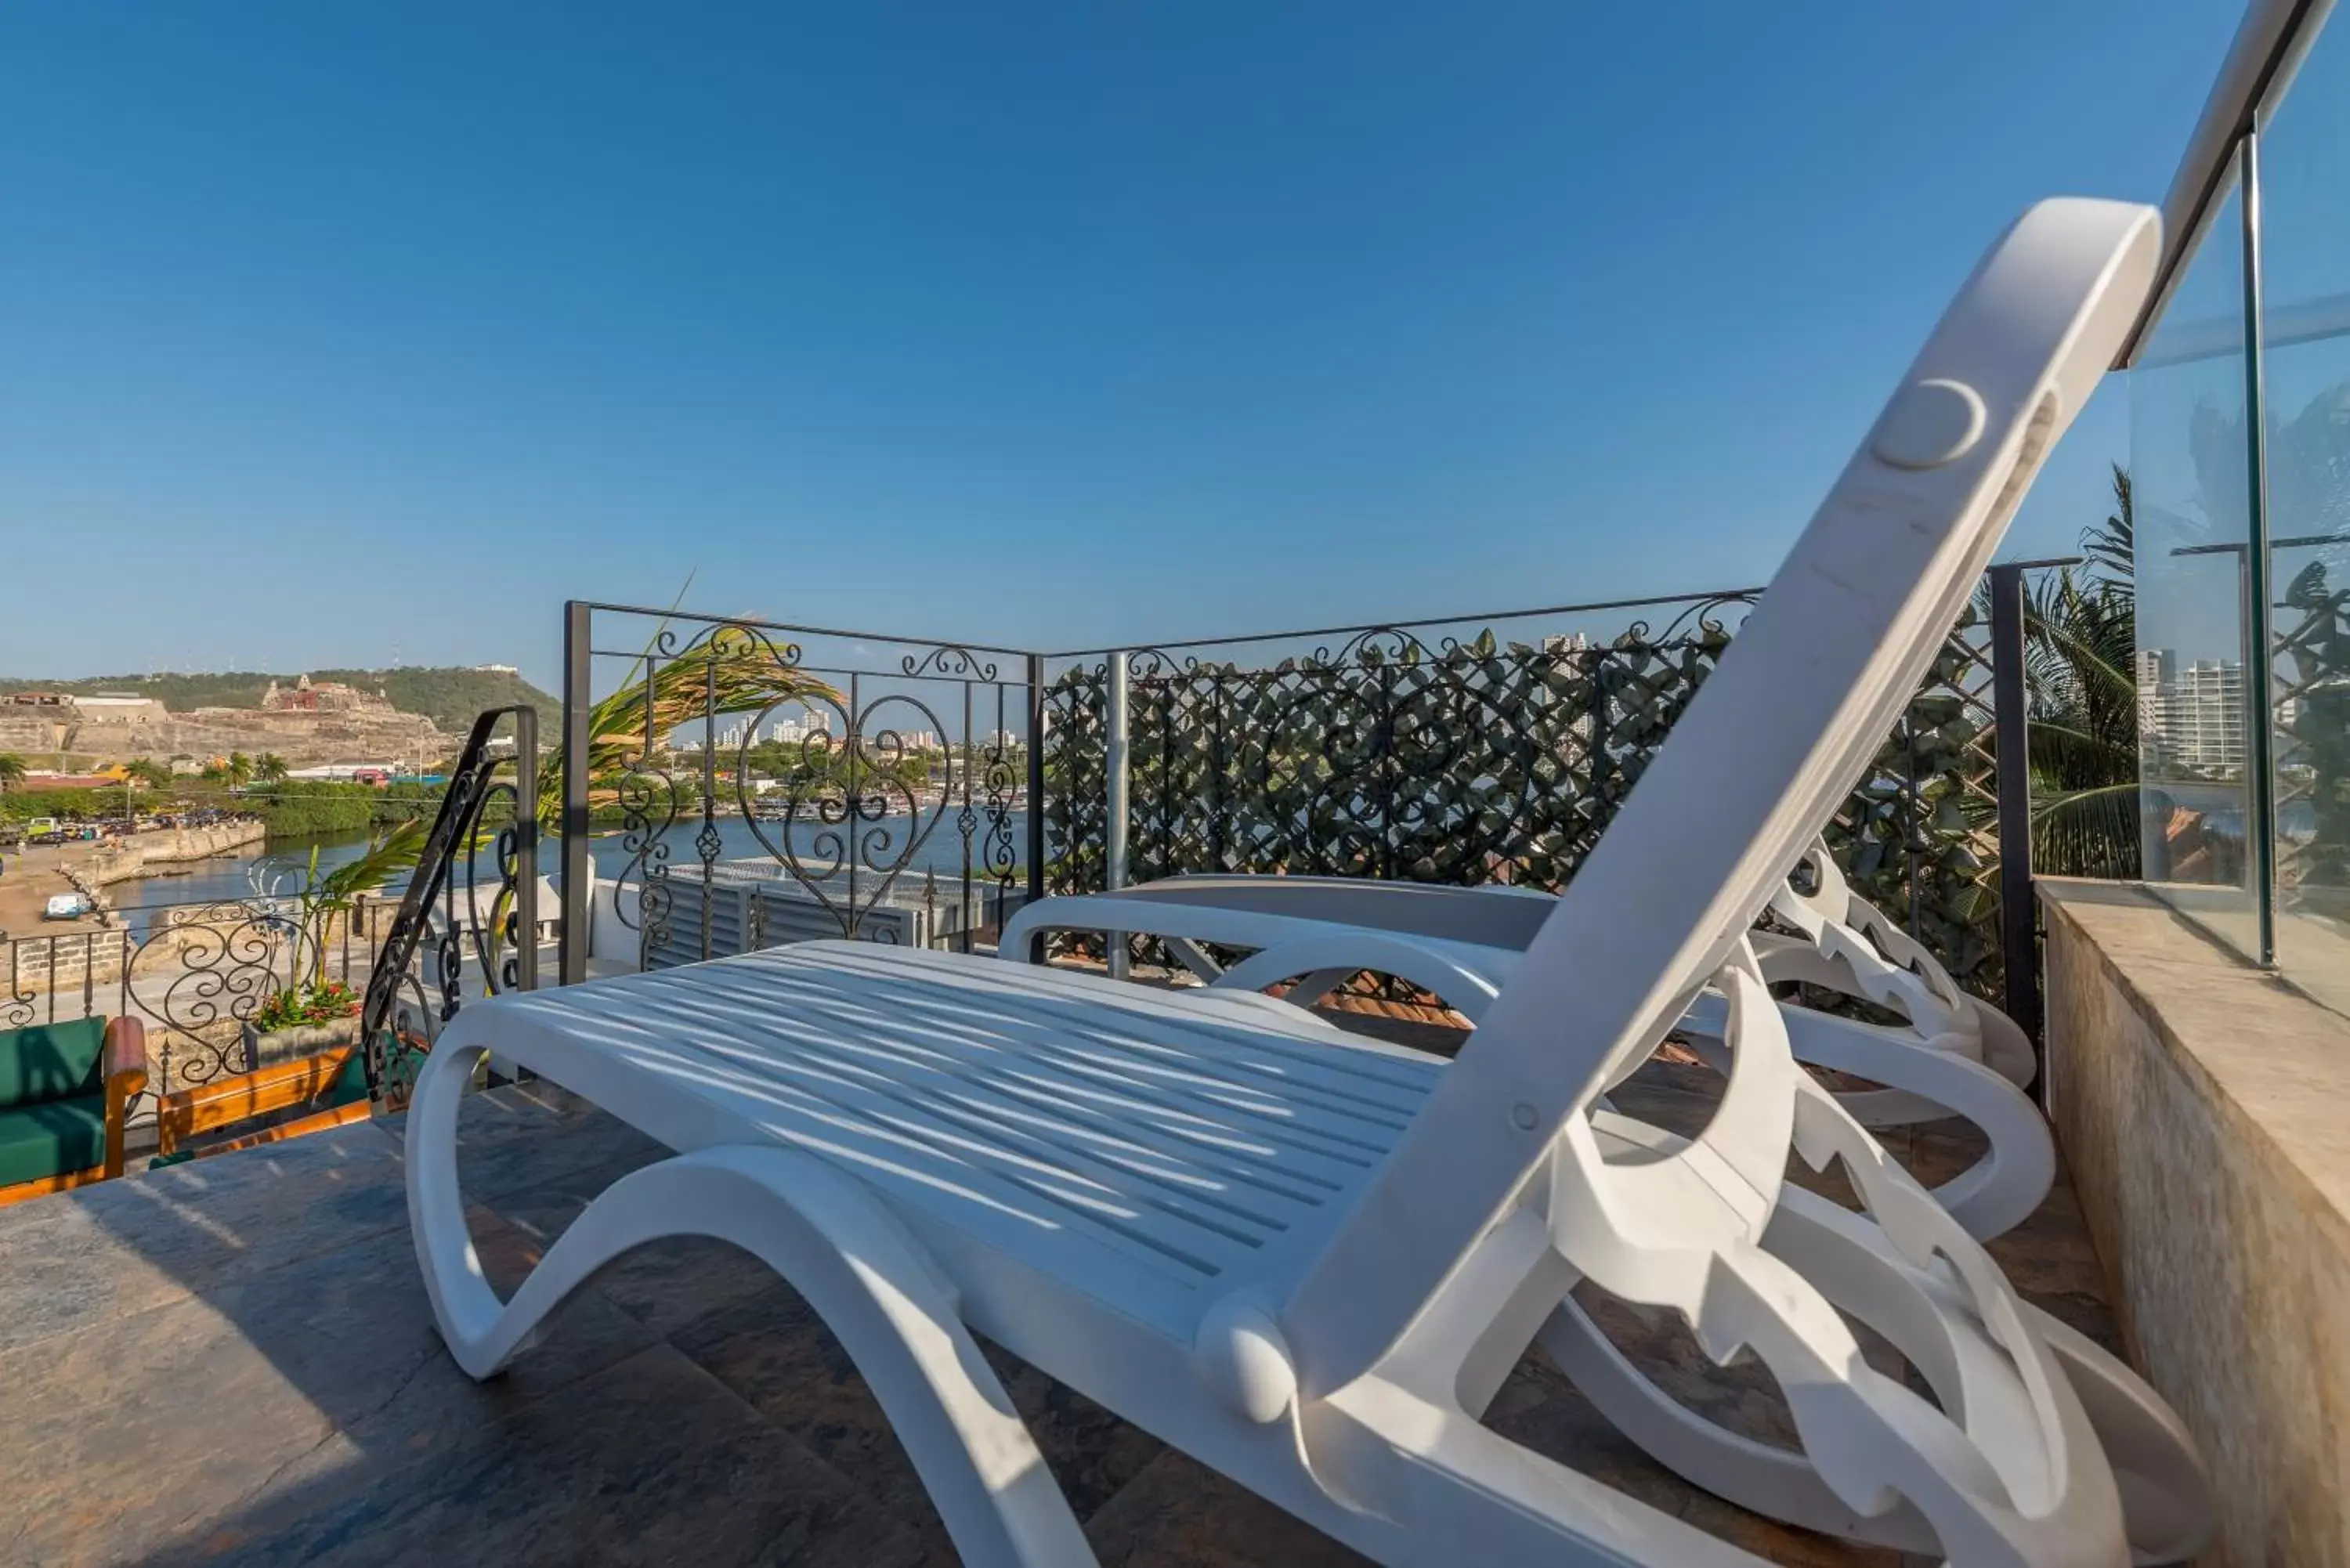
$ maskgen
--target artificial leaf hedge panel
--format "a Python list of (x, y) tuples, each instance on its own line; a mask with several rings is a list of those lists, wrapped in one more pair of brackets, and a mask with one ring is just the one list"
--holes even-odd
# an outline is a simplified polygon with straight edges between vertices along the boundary
[[(1499, 641), (1491, 631), (1432, 645), (1404, 630), (1367, 630), (1343, 647), (1256, 668), (1142, 649), (1129, 656), (1129, 881), (1204, 871), (1334, 875), (1469, 885), (1500, 881), (1556, 889), (1567, 883), (1732, 637), (1718, 605), (1707, 605), (1656, 636), (1638, 623), (1608, 643)], [(1829, 827), (1829, 843), (1857, 888), (1904, 923), (1971, 990), (1996, 995), (1999, 955), (1989, 663), (1972, 619), (1957, 628), (1871, 773)], [(1066, 670), (1046, 691), (1047, 887), (1057, 894), (1105, 886), (1107, 668), (1092, 662)]]

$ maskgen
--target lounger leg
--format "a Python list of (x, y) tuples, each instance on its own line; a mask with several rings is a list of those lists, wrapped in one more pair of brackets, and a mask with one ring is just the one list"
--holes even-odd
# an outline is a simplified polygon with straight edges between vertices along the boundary
[[(1952, 1116), (1970, 1121), (1984, 1134), (1987, 1150), (1967, 1169), (1929, 1190), (1970, 1235), (1983, 1241), (2003, 1234), (2034, 1214), (2052, 1189), (2056, 1170), (2053, 1140), (2045, 1117), (2009, 1079), (1961, 1055), (1886, 1037), (1883, 1032), (1851, 1020), (1802, 1007), (1781, 1008), (1794, 1057), (1807, 1065), (1846, 1072), (1896, 1086), (1892, 1090), (1835, 1094), (1836, 1102), (1866, 1126), (1865, 1109), (1889, 1093), (1894, 1100), (1914, 1100), (1931, 1110), (1933, 1119)], [(1687, 1017), (1698, 1047), (1721, 1069), (1730, 1067), (1721, 1038), (1727, 1012), (1718, 997), (1700, 996)]]
[(406, 1167), (411, 1220), (428, 1294), (442, 1334), (459, 1366), (476, 1379), (494, 1375), (541, 1330), (567, 1296), (605, 1263), (648, 1241), (692, 1234), (725, 1241), (756, 1255), (803, 1295), (843, 1345), (889, 1417), (966, 1563), (993, 1565), (1090, 1565), (1097, 1561), (1021, 1418), (960, 1319), (953, 1293), (902, 1225), (856, 1182), (811, 1156), (767, 1147), (725, 1146), (674, 1157), (618, 1180), (568, 1228), (509, 1301), (501, 1303), (488, 1285), (465, 1226), (455, 1163), (455, 1120), (478, 1048), (438, 1050), (425, 1062), (409, 1113)]
[[(1933, 1532), (1913, 1508), (1903, 1505), (1872, 1517), (1846, 1508), (1801, 1452), (1745, 1438), (1672, 1398), (1629, 1362), (1571, 1295), (1545, 1323), (1537, 1339), (1546, 1355), (1624, 1435), (1694, 1484), (1754, 1511), (1815, 1531), (1917, 1553), (1935, 1551)], [(2028, 1303), (2023, 1315), (2054, 1354), (2116, 1470), (2134, 1561), (2149, 1563), (2188, 1561), (2206, 1545), (2216, 1513), (2192, 1438), (2158, 1396), (2115, 1357)], [(1918, 1307), (1953, 1293), (1931, 1273), (1903, 1259), (1871, 1222), (1805, 1191), (1783, 1192), (1769, 1231), (1770, 1249), (1825, 1286), (1832, 1300), (1885, 1334), (1945, 1401), (1964, 1386), (1931, 1312)]]

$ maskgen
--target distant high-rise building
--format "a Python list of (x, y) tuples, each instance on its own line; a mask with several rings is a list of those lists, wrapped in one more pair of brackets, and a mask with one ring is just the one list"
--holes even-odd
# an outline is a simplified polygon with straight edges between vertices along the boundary
[(2178, 673), (2173, 684), (2173, 695), (2162, 716), (2165, 739), (2179, 761), (2189, 767), (2225, 774), (2240, 774), (2247, 762), (2248, 734), (2243, 667), (2238, 660), (2196, 660)]
[(768, 738), (774, 742), (785, 744), (801, 744), (826, 732), (822, 723), (811, 716), (806, 720), (790, 717), (779, 717), (773, 722), (768, 732)]
[(2133, 663), (2137, 683), (2137, 703), (2142, 744), (2160, 767), (2222, 777), (2241, 777), (2249, 757), (2249, 730), (2243, 665), (2236, 659), (2199, 659), (2180, 668), (2174, 649), (2139, 649)]
[(2175, 668), (2175, 654), (2170, 649), (2138, 649), (2135, 655), (2136, 701), (2141, 751), (2159, 765), (2167, 759), (2164, 726), (2164, 705)]

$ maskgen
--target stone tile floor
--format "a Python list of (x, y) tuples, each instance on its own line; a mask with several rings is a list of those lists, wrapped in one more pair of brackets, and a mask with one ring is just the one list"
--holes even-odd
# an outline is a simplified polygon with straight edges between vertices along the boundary
[[(746, 1258), (713, 1243), (670, 1242), (609, 1268), (505, 1376), (478, 1386), (452, 1367), (432, 1328), (406, 1228), (398, 1123), (380, 1121), (0, 1210), (0, 1424), (12, 1461), (0, 1498), (0, 1563), (36, 1564), (511, 1563), (841, 1565), (849, 1568), (951, 1563), (955, 1556), (882, 1416), (839, 1348), (793, 1293)], [(1115, 1568), (1321, 1568), (1361, 1560), (1041, 1374), (999, 1353), (996, 1362), (1104, 1563)], [(461, 1167), (485, 1266), (505, 1290), (603, 1186), (663, 1151), (615, 1120), (545, 1085), (505, 1087), (468, 1102)], [(1555, 1372), (1531, 1359), (1503, 1391), (1488, 1417), (1503, 1432), (1784, 1564), (1889, 1564), (1902, 1559), (1780, 1528), (1697, 1492), (1625, 1443)], [(1711, 1368), (1676, 1326), (1612, 1305), (1606, 1319), (1624, 1347), (1689, 1402), (1759, 1436), (1783, 1432), (1783, 1412), (1759, 1367)], [(2060, 1188), (2042, 1214), (1993, 1249), (2027, 1295), (2109, 1344), (2112, 1328), (2070, 1189)], [(1669, 1126), (1701, 1122), (1711, 1096), (1704, 1069), (1659, 1061), (1618, 1092), (1620, 1107)], [(1930, 1179), (1970, 1156), (1960, 1140), (1929, 1129), (1889, 1140)]]

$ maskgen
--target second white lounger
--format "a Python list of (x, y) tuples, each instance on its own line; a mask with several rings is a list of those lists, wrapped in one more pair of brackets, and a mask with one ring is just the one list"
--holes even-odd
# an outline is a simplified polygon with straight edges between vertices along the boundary
[[(1879, 1025), (1788, 1002), (1780, 1004), (1797, 1061), (1877, 1082), (1882, 1088), (1838, 1091), (1836, 1099), (1866, 1127), (1878, 1127), (1961, 1116), (1981, 1131), (1987, 1147), (1970, 1167), (1933, 1189), (1938, 1199), (1979, 1240), (2003, 1234), (2039, 1209), (2055, 1179), (2054, 1145), (2043, 1116), (2019, 1086), (2031, 1081), (2036, 1063), (2029, 1041), (2004, 1014), (1962, 992), (1929, 954), (1850, 888), (1823, 843), (1815, 842), (1768, 908), (1800, 936), (1759, 929), (1752, 938), (1766, 982), (1800, 981), (1872, 1002), (1908, 1020), (1906, 1025)], [(1087, 931), (1156, 936), (1212, 987), (1257, 991), (1282, 985), (1284, 1001), (1309, 1007), (1355, 973), (1367, 971), (1398, 978), (1439, 996), (1472, 1023), (1481, 1022), (1548, 915), (1549, 896), (1509, 887), (1459, 888), (1315, 877), (1210, 875), (1169, 877), (1107, 893), (1057, 897), (1028, 905), (1004, 925), (999, 954), (1019, 962), (1045, 933)], [(1677, 1032), (1719, 1047), (1724, 999), (1710, 990), (1694, 998)], [(1209, 947), (1251, 950), (1227, 969), (1204, 950)]]

